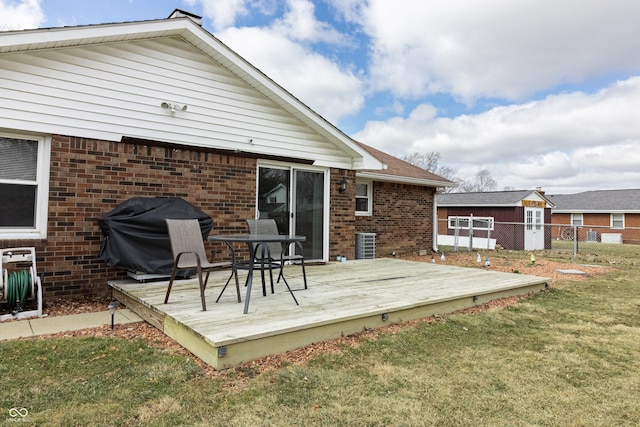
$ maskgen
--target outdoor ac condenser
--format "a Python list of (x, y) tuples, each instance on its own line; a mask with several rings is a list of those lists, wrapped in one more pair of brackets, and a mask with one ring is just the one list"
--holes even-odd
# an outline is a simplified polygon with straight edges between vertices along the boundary
[(375, 259), (376, 255), (376, 233), (356, 233), (356, 244), (355, 259)]

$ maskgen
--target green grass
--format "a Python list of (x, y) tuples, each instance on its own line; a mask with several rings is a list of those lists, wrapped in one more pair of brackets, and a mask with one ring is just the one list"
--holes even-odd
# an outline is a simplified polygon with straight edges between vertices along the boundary
[(54, 426), (118, 425), (191, 426), (552, 426), (639, 426), (640, 420), (640, 268), (628, 263), (614, 267), (609, 273), (581, 281), (565, 281), (514, 306), (473, 314), (455, 314), (431, 323), (423, 322), (361, 341), (359, 347), (345, 347), (338, 352), (317, 353), (311, 361), (261, 373), (248, 367), (229, 370), (215, 378), (205, 377), (194, 360), (147, 346), (144, 342), (110, 338), (70, 338), (0, 342), (0, 372), (2, 380), (0, 425), (10, 421), (9, 408), (28, 408), (27, 424)]
[[(613, 264), (619, 263), (636, 265), (640, 259), (640, 245), (634, 244), (613, 244), (593, 242), (578, 241), (576, 262), (589, 262)], [(546, 252), (551, 256), (562, 256), (572, 259), (574, 251), (574, 241), (552, 240), (552, 249)]]

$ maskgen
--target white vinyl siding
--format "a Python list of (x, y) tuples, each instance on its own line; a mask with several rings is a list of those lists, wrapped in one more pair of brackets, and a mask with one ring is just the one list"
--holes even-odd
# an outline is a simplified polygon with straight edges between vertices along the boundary
[[(163, 38), (23, 53), (0, 54), (0, 97), (12, 106), (0, 119), (0, 127), (20, 129), (29, 122), (31, 131), (117, 141), (124, 136), (151, 140), (308, 160), (317, 165), (347, 168), (354, 167), (354, 157), (318, 131), (313, 129), (203, 53), (178, 36)], [(163, 102), (187, 105), (187, 111), (170, 112), (159, 105)]]

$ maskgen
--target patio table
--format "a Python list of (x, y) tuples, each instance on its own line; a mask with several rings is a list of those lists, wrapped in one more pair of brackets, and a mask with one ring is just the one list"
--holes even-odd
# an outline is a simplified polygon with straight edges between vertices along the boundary
[[(302, 242), (306, 240), (306, 236), (298, 235), (275, 234), (273, 235), (242, 233), (244, 234), (210, 235), (207, 240), (224, 242), (231, 251), (235, 269), (246, 269), (248, 272), (246, 282), (247, 289), (243, 314), (247, 314), (249, 305), (253, 276), (253, 272), (255, 268), (256, 248), (261, 248), (261, 259), (260, 263), (263, 277), (263, 295), (267, 295), (264, 284), (264, 269), (266, 256), (269, 255), (268, 244), (273, 242), (289, 244)], [(240, 262), (236, 261), (235, 251), (230, 243), (246, 243), (249, 251), (249, 262)], [(282, 278), (297, 305), (299, 304), (283, 274)]]

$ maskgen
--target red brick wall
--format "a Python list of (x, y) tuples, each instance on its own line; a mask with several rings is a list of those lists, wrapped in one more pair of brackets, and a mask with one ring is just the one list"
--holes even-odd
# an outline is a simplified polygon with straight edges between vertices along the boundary
[[(125, 277), (125, 272), (108, 266), (98, 258), (99, 248), (103, 238), (97, 220), (121, 202), (133, 197), (180, 197), (201, 209), (214, 219), (214, 230), (231, 232), (247, 230), (243, 219), (255, 217), (256, 160), (229, 155), (167, 147), (137, 145), (59, 136), (53, 136), (52, 141), (47, 240), (2, 241), (2, 247), (35, 246), (38, 272), (46, 272), (44, 287), (45, 297), (71, 297), (109, 294), (108, 280)], [(228, 251), (219, 243), (206, 243), (211, 251), (226, 256)]]
[(586, 226), (592, 225), (593, 226), (599, 226), (610, 227), (611, 221), (611, 216), (608, 212), (607, 214), (583, 214), (583, 225)]
[[(347, 257), (350, 260), (355, 258), (355, 238), (356, 228), (355, 205), (355, 172), (348, 170), (332, 169), (330, 174), (332, 181), (330, 184), (330, 197), (331, 201), (330, 212), (329, 251), (329, 261), (334, 260), (339, 255)], [(346, 190), (342, 193), (339, 192), (339, 183), (343, 177), (347, 177), (348, 183)]]
[(426, 250), (430, 253), (433, 246), (433, 210), (434, 188), (403, 184), (380, 182), (373, 182), (373, 216), (355, 216), (356, 232), (376, 233), (376, 257), (390, 256), (394, 250), (397, 255), (408, 254), (417, 254), (422, 250)]

